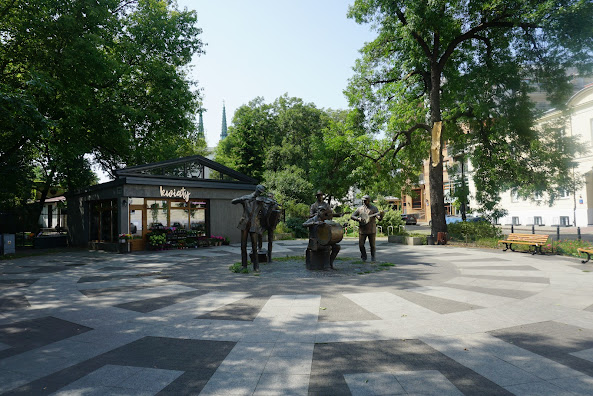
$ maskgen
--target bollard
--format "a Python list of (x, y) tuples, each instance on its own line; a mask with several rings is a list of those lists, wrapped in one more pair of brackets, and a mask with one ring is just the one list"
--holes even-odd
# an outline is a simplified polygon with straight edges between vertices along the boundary
[(580, 227), (577, 227), (577, 237), (580, 242), (581, 239), (581, 231)]
[(535, 234), (535, 229), (533, 224), (532, 227), (532, 234)]
[(388, 235), (393, 235), (394, 231), (394, 227), (391, 225), (387, 227), (388, 231)]
[(511, 233), (514, 233), (514, 226), (515, 225), (511, 224)]
[(561, 240), (560, 239), (560, 227), (558, 224), (557, 229), (557, 241)]

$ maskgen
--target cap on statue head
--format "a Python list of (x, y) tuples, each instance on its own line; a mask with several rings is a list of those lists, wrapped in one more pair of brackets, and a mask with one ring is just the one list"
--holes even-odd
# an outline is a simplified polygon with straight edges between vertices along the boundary
[(256, 187), (256, 191), (257, 191), (261, 193), (265, 192), (266, 189), (265, 188), (263, 185), (257, 185)]
[(323, 195), (325, 194), (320, 190), (318, 190), (316, 194), (316, 196)]

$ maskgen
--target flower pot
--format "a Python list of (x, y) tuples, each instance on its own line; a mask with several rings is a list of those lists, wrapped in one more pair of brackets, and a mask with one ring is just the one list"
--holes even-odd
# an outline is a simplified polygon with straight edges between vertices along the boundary
[(119, 253), (128, 253), (132, 250), (131, 249), (130, 243), (123, 241), (125, 242), (119, 244)]

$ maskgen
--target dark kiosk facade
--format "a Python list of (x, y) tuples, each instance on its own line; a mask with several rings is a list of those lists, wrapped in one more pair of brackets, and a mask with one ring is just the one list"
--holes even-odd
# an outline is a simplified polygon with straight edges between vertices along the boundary
[(257, 180), (201, 156), (192, 156), (173, 160), (125, 168), (117, 171), (115, 180), (90, 187), (67, 195), (69, 231), (74, 245), (111, 250), (116, 250), (121, 234), (132, 234), (132, 250), (144, 250), (148, 242), (147, 238), (151, 231), (159, 229), (185, 230), (193, 235), (207, 237), (211, 235), (227, 237), (233, 242), (240, 242), (240, 230), (235, 227), (241, 216), (241, 208), (231, 204), (231, 200), (238, 195), (251, 193), (257, 184)]

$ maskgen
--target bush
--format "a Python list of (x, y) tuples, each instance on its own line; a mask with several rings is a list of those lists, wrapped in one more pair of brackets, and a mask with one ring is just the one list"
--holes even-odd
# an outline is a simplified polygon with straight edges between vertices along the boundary
[(310, 205), (302, 203), (297, 203), (292, 201), (284, 202), (285, 213), (287, 218), (308, 218), (310, 209)]
[[(383, 233), (387, 234), (391, 225), (393, 228), (393, 235), (397, 235), (400, 234), (400, 226), (405, 224), (401, 217), (401, 212), (394, 210), (386, 210), (383, 217), (377, 224), (382, 227)], [(405, 233), (405, 229), (404, 231), (402, 227), (402, 233)]]
[(496, 238), (500, 239), (502, 236), (502, 231), (496, 226), (486, 221), (480, 221), (476, 222), (460, 222), (447, 225), (449, 236), (454, 240), (468, 242), (486, 238)]
[(548, 249), (552, 249), (552, 243), (556, 253), (561, 255), (570, 256), (580, 257), (583, 255), (577, 252), (577, 248), (584, 248), (591, 249), (591, 242), (580, 240), (560, 240), (546, 245), (543, 250), (544, 252)]
[(296, 238), (307, 238), (309, 235), (309, 229), (301, 225), (307, 220), (303, 218), (292, 217), (286, 219), (285, 224), (290, 230)]

